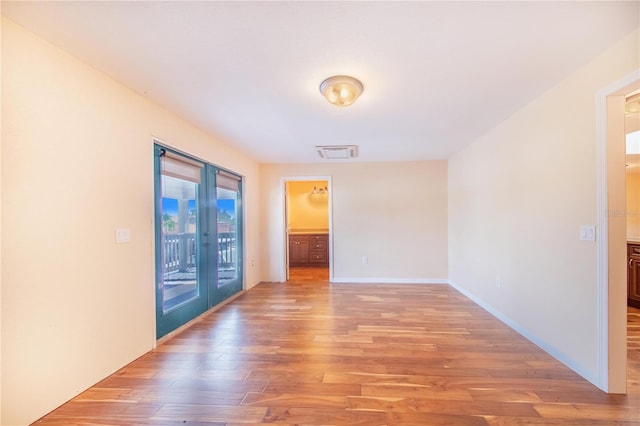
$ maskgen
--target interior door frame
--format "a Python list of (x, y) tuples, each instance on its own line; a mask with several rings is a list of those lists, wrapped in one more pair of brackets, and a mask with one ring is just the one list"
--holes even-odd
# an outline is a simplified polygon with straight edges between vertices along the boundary
[[(620, 175), (624, 176), (624, 159), (619, 163), (621, 142), (619, 135), (621, 122), (624, 135), (624, 114), (619, 107), (624, 104), (624, 96), (640, 87), (640, 68), (599, 91), (596, 96), (597, 154), (597, 203), (598, 207), (597, 270), (597, 357), (598, 363), (596, 385), (607, 393), (626, 393), (627, 377), (626, 298), (627, 287), (626, 278), (626, 249), (623, 256), (619, 248), (622, 243), (626, 244), (626, 216), (615, 215), (615, 211), (626, 211), (626, 196), (620, 194), (620, 188), (626, 189), (625, 180), (620, 186)], [(625, 219), (624, 226), (620, 224), (621, 219)]]
[(333, 249), (333, 189), (331, 176), (290, 176), (290, 177), (280, 177), (280, 194), (279, 205), (281, 210), (279, 213), (281, 229), (279, 233), (282, 237), (280, 247), (280, 282), (286, 282), (288, 278), (289, 265), (288, 264), (288, 240), (287, 217), (287, 209), (286, 205), (287, 201), (286, 183), (292, 181), (327, 181), (328, 194), (328, 244), (329, 278), (329, 282), (333, 282), (334, 274)]

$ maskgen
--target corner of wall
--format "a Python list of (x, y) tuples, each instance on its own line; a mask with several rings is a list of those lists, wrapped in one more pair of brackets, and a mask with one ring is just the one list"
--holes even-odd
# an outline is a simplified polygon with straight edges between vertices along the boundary
[[(3, 424), (2, 417), (2, 373), (3, 369), (2, 362), (2, 318), (3, 314), (2, 309), (2, 192), (3, 194), (2, 187), (2, 102), (0, 98), (0, 424)], [(0, 94), (4, 92), (1, 87), (2, 81), (2, 56), (0, 53)], [(2, 20), (0, 20), (0, 45), (2, 45)], [(0, 17), (1, 15), (2, 4), (0, 1)]]
[(526, 328), (485, 301), (474, 294), (459, 286), (453, 281), (449, 280), (449, 285), (458, 291), (478, 305), (497, 319), (505, 324), (558, 360), (590, 382), (596, 383), (597, 377), (588, 370), (584, 366), (576, 364), (574, 360), (564, 354), (556, 348), (548, 344), (534, 335)]

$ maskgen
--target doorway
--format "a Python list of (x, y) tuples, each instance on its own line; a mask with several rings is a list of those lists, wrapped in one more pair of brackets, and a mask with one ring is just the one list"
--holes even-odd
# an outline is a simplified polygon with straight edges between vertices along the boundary
[(160, 338), (242, 290), (243, 283), (242, 206), (242, 177), (197, 159), (156, 144), (154, 150), (155, 241), (156, 301), (156, 337)]
[(329, 178), (292, 178), (284, 181), (285, 251), (285, 258), (286, 280), (294, 282), (310, 282), (329, 281), (331, 276), (331, 213), (331, 194)]
[(598, 92), (597, 106), (598, 118), (597, 152), (598, 156), (598, 222), (599, 236), (597, 240), (598, 248), (598, 387), (610, 393), (626, 393), (627, 381), (627, 269), (626, 171), (625, 120), (624, 108), (626, 96), (640, 88), (640, 69)]
[(640, 274), (640, 218), (640, 89), (625, 95), (625, 135), (626, 155), (625, 159), (626, 175), (626, 237), (628, 257), (627, 261), (628, 269), (628, 305), (636, 308), (640, 308)]

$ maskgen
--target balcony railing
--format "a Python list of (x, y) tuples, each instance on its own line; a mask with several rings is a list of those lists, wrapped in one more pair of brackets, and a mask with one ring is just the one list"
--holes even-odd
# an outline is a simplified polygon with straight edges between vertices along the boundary
[(218, 268), (230, 268), (235, 266), (237, 261), (237, 256), (235, 232), (218, 232)]
[[(186, 233), (168, 234), (164, 233), (164, 257), (165, 263), (164, 274), (175, 272), (186, 272), (195, 269), (196, 265), (196, 237), (195, 233)], [(218, 232), (217, 250), (218, 268), (232, 268), (236, 265), (237, 257), (235, 232)]]

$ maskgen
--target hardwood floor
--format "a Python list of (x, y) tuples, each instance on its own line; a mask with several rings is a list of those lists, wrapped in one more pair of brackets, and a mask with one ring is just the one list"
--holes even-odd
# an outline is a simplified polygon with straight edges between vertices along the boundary
[(246, 425), (270, 423), (280, 425), (572, 425), (640, 425), (640, 310), (629, 308), (629, 395), (610, 395), (603, 393), (447, 285), (402, 285), (330, 284), (326, 282), (291, 282), (283, 284), (261, 284), (41, 419), (38, 424), (71, 425)]
[(289, 282), (304, 283), (314, 282), (329, 281), (329, 267), (289, 267)]

